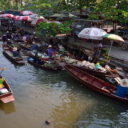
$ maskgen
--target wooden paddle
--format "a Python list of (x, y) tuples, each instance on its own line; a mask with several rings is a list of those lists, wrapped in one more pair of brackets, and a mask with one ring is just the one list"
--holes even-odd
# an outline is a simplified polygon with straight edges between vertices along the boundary
[[(115, 77), (114, 79), (119, 85), (121, 81), (121, 78), (118, 76), (119, 77)], [(106, 68), (109, 73), (114, 76), (116, 74), (113, 74), (110, 70)]]

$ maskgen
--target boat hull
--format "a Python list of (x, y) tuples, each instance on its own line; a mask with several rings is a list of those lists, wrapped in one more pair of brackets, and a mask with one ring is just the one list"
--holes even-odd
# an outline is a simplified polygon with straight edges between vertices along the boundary
[(43, 70), (56, 71), (60, 71), (61, 70), (61, 66), (60, 68), (51, 68), (43, 66), (44, 65), (37, 64), (32, 61), (28, 60), (28, 64), (29, 63), (34, 66), (38, 68), (41, 68)]
[(8, 54), (8, 50), (3, 50), (3, 55), (10, 60), (13, 64), (20, 65), (20, 66), (25, 65), (25, 62), (21, 59), (23, 58), (15, 58), (11, 56)]
[(102, 80), (91, 75), (86, 72), (83, 71), (76, 67), (72, 65), (65, 65), (65, 68), (68, 73), (74, 78), (84, 85), (84, 86), (93, 90), (101, 94), (109, 97), (117, 101), (122, 102), (128, 104), (128, 100), (127, 98), (123, 98), (119, 97), (114, 94), (116, 89), (114, 86)]
[(12, 102), (16, 99), (13, 97), (13, 93), (11, 88), (9, 84), (4, 80), (3, 84), (4, 86), (9, 92), (5, 94), (0, 94), (0, 99), (3, 103), (7, 103)]
[(103, 78), (107, 77), (114, 78), (120, 76), (117, 74), (105, 72), (102, 72), (91, 69), (84, 67), (77, 67), (79, 68), (84, 71), (85, 71), (90, 74), (98, 77)]

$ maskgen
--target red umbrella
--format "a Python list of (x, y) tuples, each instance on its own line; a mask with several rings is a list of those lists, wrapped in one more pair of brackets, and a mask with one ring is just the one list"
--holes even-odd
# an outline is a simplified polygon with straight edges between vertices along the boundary
[(27, 15), (25, 16), (31, 15), (34, 13), (30, 11), (23, 11), (19, 13), (23, 14), (21, 15)]
[(15, 16), (11, 14), (3, 14), (3, 17), (12, 18)]
[(38, 19), (34, 19), (31, 23), (33, 25), (35, 25), (39, 23), (44, 21), (44, 19), (40, 18), (36, 18)]
[(15, 16), (14, 19), (15, 20), (19, 21), (20, 20), (20, 16)]
[(21, 15), (20, 20), (25, 21), (31, 21), (31, 18), (28, 16), (22, 16)]
[(36, 23), (37, 24), (44, 21), (44, 19), (40, 18), (39, 18)]

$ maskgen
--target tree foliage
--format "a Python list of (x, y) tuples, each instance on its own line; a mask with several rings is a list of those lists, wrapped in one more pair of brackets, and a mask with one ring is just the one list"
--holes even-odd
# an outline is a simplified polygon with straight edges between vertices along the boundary
[(43, 22), (39, 23), (37, 27), (36, 28), (36, 33), (38, 36), (49, 37), (54, 37), (58, 34), (63, 34), (72, 32), (71, 31), (70, 24), (72, 23), (67, 21), (62, 24), (53, 23)]
[(81, 14), (82, 13), (82, 9), (85, 8), (91, 8), (91, 12), (89, 15), (89, 19), (96, 19), (103, 18), (106, 20), (110, 20), (119, 22), (123, 23), (127, 23), (128, 21), (128, 0), (0, 0), (0, 7), (1, 11), (2, 9), (6, 10), (12, 8), (12, 9), (16, 9), (23, 10), (21, 9), (27, 10), (31, 10), (41, 15), (47, 16), (57, 12), (66, 12), (77, 11), (79, 10)]
[(128, 22), (128, 0), (102, 0), (101, 2), (96, 4), (93, 8), (93, 10), (92, 10), (90, 15), (89, 16), (90, 19), (99, 19), (99, 16), (103, 16), (101, 17), (104, 18), (106, 20), (110, 20), (118, 22)]

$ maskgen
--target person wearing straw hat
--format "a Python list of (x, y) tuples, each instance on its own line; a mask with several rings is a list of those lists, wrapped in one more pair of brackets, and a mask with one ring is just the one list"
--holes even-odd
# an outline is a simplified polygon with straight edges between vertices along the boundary
[(12, 43), (10, 39), (7, 40), (7, 45), (11, 45)]
[(20, 57), (20, 52), (19, 52), (17, 47), (14, 47), (12, 51), (13, 55), (13, 57)]
[(52, 56), (54, 52), (54, 48), (53, 50), (52, 45), (49, 45), (47, 51), (49, 57), (53, 57)]
[(100, 70), (102, 66), (101, 66), (99, 62), (98, 61), (95, 65), (95, 69), (98, 70)]
[(122, 79), (122, 80), (117, 83), (119, 83), (117, 87), (115, 95), (121, 97), (121, 98), (125, 98), (126, 96), (127, 94), (128, 96), (128, 79), (126, 78), (124, 79)]

